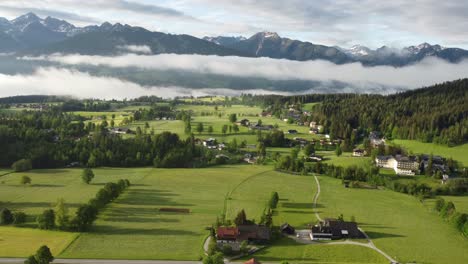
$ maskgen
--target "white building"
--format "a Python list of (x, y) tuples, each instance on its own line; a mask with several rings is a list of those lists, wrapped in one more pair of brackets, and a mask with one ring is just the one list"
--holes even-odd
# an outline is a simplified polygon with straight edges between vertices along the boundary
[(396, 157), (390, 156), (380, 156), (376, 157), (375, 161), (376, 163), (376, 167), (393, 169), (397, 175), (411, 175), (411, 176), (415, 175), (415, 173), (419, 168), (419, 163), (413, 158), (415, 157), (409, 157), (398, 155)]

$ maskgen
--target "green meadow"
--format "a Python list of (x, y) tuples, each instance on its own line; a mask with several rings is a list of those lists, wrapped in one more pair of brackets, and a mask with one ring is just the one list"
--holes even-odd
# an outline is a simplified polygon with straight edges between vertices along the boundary
[(328, 164), (332, 164), (336, 166), (338, 166), (347, 167), (357, 165), (355, 166), (362, 167), (368, 166), (372, 163), (370, 157), (353, 157), (351, 152), (343, 152), (341, 156), (336, 156), (335, 152), (333, 151), (317, 151), (317, 155), (323, 156), (324, 160), (324, 163)]
[(321, 244), (309, 245), (299, 244), (288, 238), (282, 238), (272, 246), (262, 250), (254, 255), (259, 261), (268, 262), (276, 262), (287, 261), (290, 263), (367, 263), (388, 263), (387, 259), (372, 249), (360, 246), (352, 245), (333, 245)]
[(462, 237), (457, 230), (422, 203), (415, 197), (387, 190), (376, 190), (344, 188), (340, 180), (325, 176), (320, 176), (321, 194), (318, 203), (321, 217), (336, 217), (342, 213), (348, 221), (353, 215), (360, 226), (372, 239), (375, 245), (402, 263), (410, 262), (423, 263), (468, 263), (468, 256), (465, 251), (468, 247), (468, 240)]
[(79, 235), (75, 233), (52, 231), (46, 231), (35, 229), (10, 227), (0, 226), (0, 257), (25, 257), (34, 253), (41, 245), (47, 245), (50, 249), (53, 255), (58, 255)]

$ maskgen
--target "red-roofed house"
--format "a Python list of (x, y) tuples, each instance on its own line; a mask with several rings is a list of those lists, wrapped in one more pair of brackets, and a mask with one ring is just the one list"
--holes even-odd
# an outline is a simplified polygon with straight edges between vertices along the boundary
[(219, 227), (217, 230), (217, 240), (226, 241), (235, 241), (239, 235), (239, 231), (237, 227)]
[(245, 264), (262, 264), (259, 262), (254, 258), (253, 258), (245, 262), (243, 263)]

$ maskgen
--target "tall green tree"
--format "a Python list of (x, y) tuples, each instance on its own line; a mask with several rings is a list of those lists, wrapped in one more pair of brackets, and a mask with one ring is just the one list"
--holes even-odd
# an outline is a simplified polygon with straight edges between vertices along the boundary
[(38, 216), (36, 220), (39, 228), (41, 229), (50, 230), (54, 228), (55, 226), (55, 214), (54, 210), (50, 209), (45, 209), (42, 214)]
[(237, 115), (234, 113), (229, 115), (229, 120), (231, 123), (235, 123), (237, 120)]
[(58, 199), (55, 208), (56, 216), (55, 223), (58, 228), (62, 230), (68, 229), (69, 221), (68, 209), (66, 208), (65, 201), (63, 198), (59, 198), (61, 199)]
[(89, 184), (91, 182), (95, 175), (94, 174), (94, 173), (91, 168), (85, 168), (82, 173), (82, 181), (87, 184)]
[(6, 208), (4, 208), (0, 210), (0, 225), (8, 225), (13, 223), (14, 219), (12, 212), (8, 209)]

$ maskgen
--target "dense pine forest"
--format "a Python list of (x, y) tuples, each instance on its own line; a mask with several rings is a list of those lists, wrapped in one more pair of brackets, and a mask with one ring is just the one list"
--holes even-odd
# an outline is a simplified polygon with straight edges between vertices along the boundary
[(353, 131), (365, 132), (380, 131), (388, 138), (413, 139), (425, 142), (431, 142), (453, 146), (468, 142), (468, 79), (444, 83), (429, 87), (387, 96), (379, 95), (340, 94), (328, 95), (309, 95), (285, 97), (277, 96), (243, 96), (243, 102), (261, 102), (266, 109), (278, 116), (286, 114), (284, 109), (289, 105), (302, 105), (307, 103), (322, 102), (315, 105), (310, 117), (305, 117), (311, 121), (317, 121), (325, 126), (325, 131), (333, 137), (348, 139), (353, 138)]

